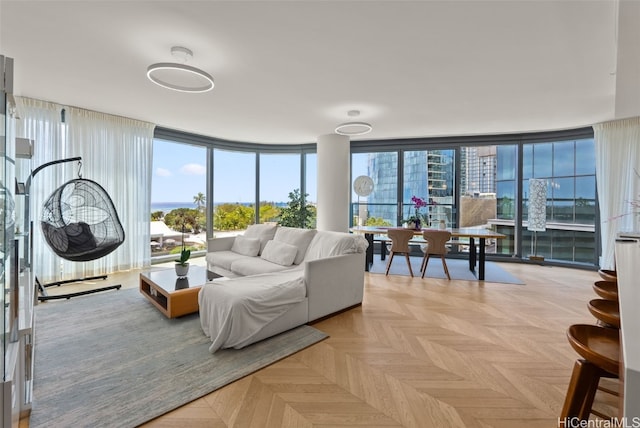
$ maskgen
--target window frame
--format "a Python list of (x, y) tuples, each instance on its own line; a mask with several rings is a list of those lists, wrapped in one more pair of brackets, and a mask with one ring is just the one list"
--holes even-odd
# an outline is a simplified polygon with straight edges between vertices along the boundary
[[(156, 127), (154, 133), (154, 139), (163, 140), (180, 144), (186, 144), (207, 148), (206, 157), (207, 172), (206, 177), (206, 227), (207, 239), (213, 238), (213, 212), (214, 190), (214, 158), (216, 149), (236, 152), (253, 153), (256, 159), (255, 182), (255, 193), (254, 200), (255, 206), (259, 208), (260, 198), (260, 154), (298, 154), (300, 158), (300, 182), (298, 187), (303, 195), (307, 192), (307, 182), (306, 178), (307, 170), (308, 154), (317, 154), (316, 143), (291, 145), (287, 144), (264, 144), (232, 141), (185, 132), (162, 127)], [(255, 208), (255, 223), (259, 223), (260, 219), (259, 209)]]
[[(355, 153), (386, 152), (396, 152), (398, 157), (397, 182), (397, 190), (398, 222), (402, 216), (401, 209), (403, 197), (404, 152), (426, 150), (454, 150), (454, 210), (455, 224), (459, 224), (461, 190), (460, 151), (461, 147), (515, 145), (517, 149), (515, 188), (516, 196), (516, 206), (514, 222), (514, 237), (516, 244), (514, 251), (517, 260), (524, 261), (523, 254), (522, 208), (523, 158), (524, 145), (531, 143), (552, 143), (558, 141), (587, 139), (595, 137), (591, 126), (577, 129), (517, 134), (437, 137), (378, 140), (363, 140), (351, 141), (350, 157)], [(207, 238), (212, 237), (213, 206), (208, 202), (213, 200), (213, 163), (214, 149), (219, 149), (244, 152), (252, 152), (256, 154), (256, 190), (255, 205), (259, 206), (260, 154), (279, 153), (300, 153), (300, 188), (302, 193), (308, 193), (306, 186), (308, 154), (317, 154), (317, 143), (289, 144), (264, 144), (232, 141), (184, 132), (156, 126), (154, 138), (181, 143), (207, 147)], [(596, 204), (595, 208), (594, 241), (595, 250), (593, 266), (588, 264), (587, 268), (596, 268), (600, 250), (599, 239), (599, 208), (596, 188)], [(256, 210), (256, 222), (259, 222), (259, 210)], [(351, 196), (351, 211), (355, 202)], [(493, 255), (488, 258), (500, 257), (500, 255)], [(583, 267), (572, 263), (568, 264), (572, 266)], [(350, 211), (350, 222), (354, 219)], [(552, 260), (548, 264), (556, 264)]]
[[(533, 143), (550, 143), (552, 151), (553, 143), (570, 140), (594, 139), (594, 133), (591, 127), (566, 130), (517, 134), (470, 136), (461, 136), (405, 139), (375, 140), (360, 140), (351, 142), (351, 154), (358, 153), (374, 153), (386, 151), (398, 152), (398, 207), (402, 206), (402, 197), (404, 166), (404, 151), (435, 150), (455, 149), (455, 166), (454, 177), (456, 192), (454, 198), (455, 224), (459, 224), (461, 191), (460, 186), (460, 151), (462, 147), (485, 146), (493, 145), (497, 146), (512, 145), (516, 146), (515, 185), (515, 196), (514, 235), (515, 243), (514, 254), (506, 255), (487, 255), (488, 259), (514, 259), (524, 262), (528, 260), (523, 256), (524, 233), (522, 225), (523, 173), (523, 153), (525, 145)], [(594, 248), (593, 263), (578, 263), (549, 260), (547, 264), (567, 265), (592, 269), (597, 268), (598, 259), (600, 254), (599, 235), (600, 231), (599, 222), (599, 209), (596, 189), (594, 189), (596, 197), (594, 233)], [(574, 178), (584, 176), (584, 174), (576, 174)], [(355, 203), (352, 199), (351, 207)], [(350, 217), (353, 220), (353, 212)]]

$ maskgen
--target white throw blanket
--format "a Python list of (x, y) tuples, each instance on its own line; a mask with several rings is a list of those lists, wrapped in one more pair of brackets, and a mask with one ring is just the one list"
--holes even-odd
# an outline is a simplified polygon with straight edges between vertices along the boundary
[(200, 319), (202, 328), (206, 336), (210, 337), (213, 342), (209, 349), (211, 353), (223, 348), (240, 348), (244, 346), (269, 323), (287, 311), (290, 307), (306, 298), (306, 289), (303, 277), (304, 271), (301, 267), (283, 272), (263, 274), (229, 280), (222, 279), (209, 282), (203, 286), (199, 293)]

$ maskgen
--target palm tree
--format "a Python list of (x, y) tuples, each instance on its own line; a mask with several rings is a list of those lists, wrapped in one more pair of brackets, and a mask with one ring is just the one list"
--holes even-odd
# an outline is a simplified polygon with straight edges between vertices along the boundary
[(202, 211), (206, 203), (206, 197), (202, 192), (198, 192), (198, 193), (194, 198), (194, 203), (196, 204), (198, 211)]

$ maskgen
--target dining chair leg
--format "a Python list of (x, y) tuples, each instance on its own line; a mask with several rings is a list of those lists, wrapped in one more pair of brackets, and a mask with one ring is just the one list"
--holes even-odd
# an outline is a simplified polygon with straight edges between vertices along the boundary
[(391, 264), (392, 261), (394, 256), (394, 251), (390, 252), (390, 256), (387, 263), (386, 271), (385, 275), (387, 275), (388, 276)]
[(445, 256), (443, 255), (441, 255), (441, 258), (444, 270), (446, 275), (449, 281), (450, 279), (451, 281), (450, 275), (448, 269), (448, 267), (445, 260)]
[(425, 278), (423, 277), (425, 276), (428, 263), (430, 257), (429, 253), (426, 253), (423, 259), (423, 264), (421, 270), (421, 278)]
[(411, 277), (413, 277), (414, 276), (411, 265), (410, 260), (409, 254), (407, 253), (405, 253), (405, 257), (407, 262), (408, 267)]
[(423, 272), (425, 270), (426, 262), (426, 261), (428, 257), (428, 253), (425, 253), (422, 259), (421, 263), (420, 272)]

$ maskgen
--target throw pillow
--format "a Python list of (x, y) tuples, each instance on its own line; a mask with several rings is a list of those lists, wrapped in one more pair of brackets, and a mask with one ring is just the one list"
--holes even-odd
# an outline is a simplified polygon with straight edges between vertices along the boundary
[(260, 257), (265, 260), (284, 266), (288, 266), (292, 265), (295, 259), (298, 249), (294, 246), (286, 243), (273, 240), (267, 241), (267, 243)]
[(277, 229), (277, 224), (273, 223), (264, 223), (262, 224), (256, 224), (248, 226), (243, 236), (253, 238), (258, 238), (260, 241), (260, 249), (258, 253), (259, 255), (263, 251), (266, 244), (269, 240), (273, 239)]
[(257, 238), (250, 238), (243, 236), (236, 236), (233, 243), (231, 250), (233, 252), (244, 255), (254, 257), (258, 255), (260, 248), (260, 240)]
[(280, 226), (277, 230), (273, 239), (276, 241), (283, 242), (295, 246), (297, 249), (297, 253), (294, 262), (296, 265), (300, 264), (303, 260), (309, 244), (317, 232), (315, 229), (304, 229)]

